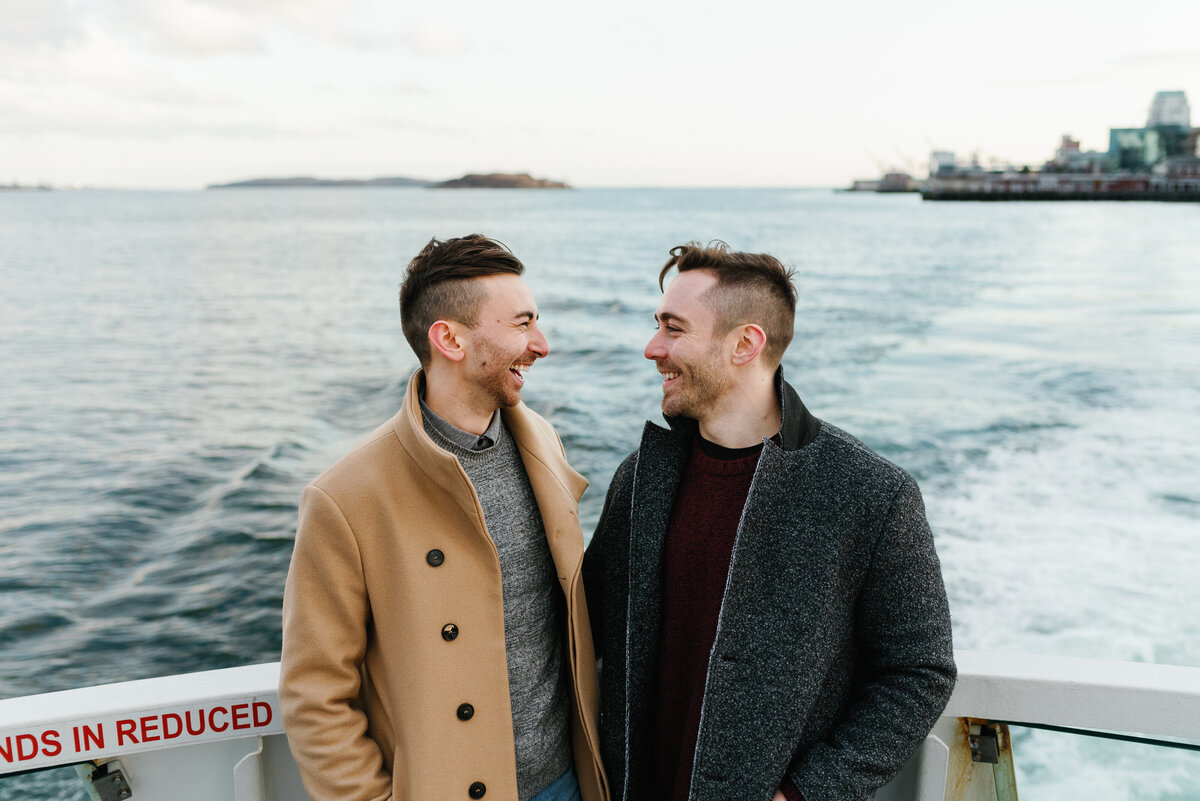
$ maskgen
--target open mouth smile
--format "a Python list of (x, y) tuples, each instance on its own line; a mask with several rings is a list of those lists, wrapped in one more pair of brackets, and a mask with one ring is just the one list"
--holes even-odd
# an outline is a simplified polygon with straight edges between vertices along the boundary
[(523, 386), (526, 380), (524, 374), (526, 372), (531, 368), (532, 363), (528, 363), (524, 364), (516, 364), (509, 368), (509, 372), (514, 376), (519, 386)]

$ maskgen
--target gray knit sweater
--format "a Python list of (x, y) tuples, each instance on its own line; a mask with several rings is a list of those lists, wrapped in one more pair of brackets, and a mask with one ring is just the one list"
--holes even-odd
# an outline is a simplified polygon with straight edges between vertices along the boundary
[(539, 510), (516, 444), (497, 413), (483, 439), (454, 428), (424, 407), (424, 427), (436, 444), (456, 456), (475, 489), (483, 509), (486, 527), (498, 551), (501, 569), (507, 662), (516, 753), (518, 795), (521, 801), (532, 798), (571, 766), (568, 699), (561, 635), (561, 598)]

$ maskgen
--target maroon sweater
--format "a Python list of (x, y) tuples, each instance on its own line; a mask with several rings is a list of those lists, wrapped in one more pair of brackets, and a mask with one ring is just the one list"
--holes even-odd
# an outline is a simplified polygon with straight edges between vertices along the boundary
[[(725, 449), (697, 436), (678, 490), (667, 531), (663, 559), (663, 614), (652, 699), (651, 750), (649, 762), (651, 797), (665, 801), (684, 801), (688, 798), (705, 682), (737, 529), (762, 446), (738, 450)], [(782, 789), (791, 801), (801, 798), (789, 780)]]

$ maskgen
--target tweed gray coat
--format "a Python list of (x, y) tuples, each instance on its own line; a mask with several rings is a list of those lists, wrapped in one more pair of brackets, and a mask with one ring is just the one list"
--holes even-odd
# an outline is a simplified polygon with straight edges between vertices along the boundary
[[(736, 537), (706, 681), (689, 798), (693, 801), (768, 801), (787, 774), (808, 801), (848, 801), (867, 798), (895, 774), (922, 741), (945, 706), (955, 681), (949, 612), (942, 577), (918, 486), (911, 477), (846, 433), (811, 416), (780, 372), (776, 378), (783, 409), (782, 447), (765, 441)], [(601, 662), (601, 749), (615, 801), (648, 801), (646, 785), (650, 700), (661, 621), (661, 568), (665, 533), (696, 426), (693, 420), (673, 419), (671, 431), (647, 422), (640, 447), (616, 470), (598, 527), (585, 556), (584, 577), (597, 652)]]

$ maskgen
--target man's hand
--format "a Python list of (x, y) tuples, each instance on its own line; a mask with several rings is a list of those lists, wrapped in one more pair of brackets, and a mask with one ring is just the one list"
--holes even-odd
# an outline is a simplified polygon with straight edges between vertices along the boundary
[(772, 801), (787, 801), (786, 797), (782, 791), (777, 789), (773, 797)]

